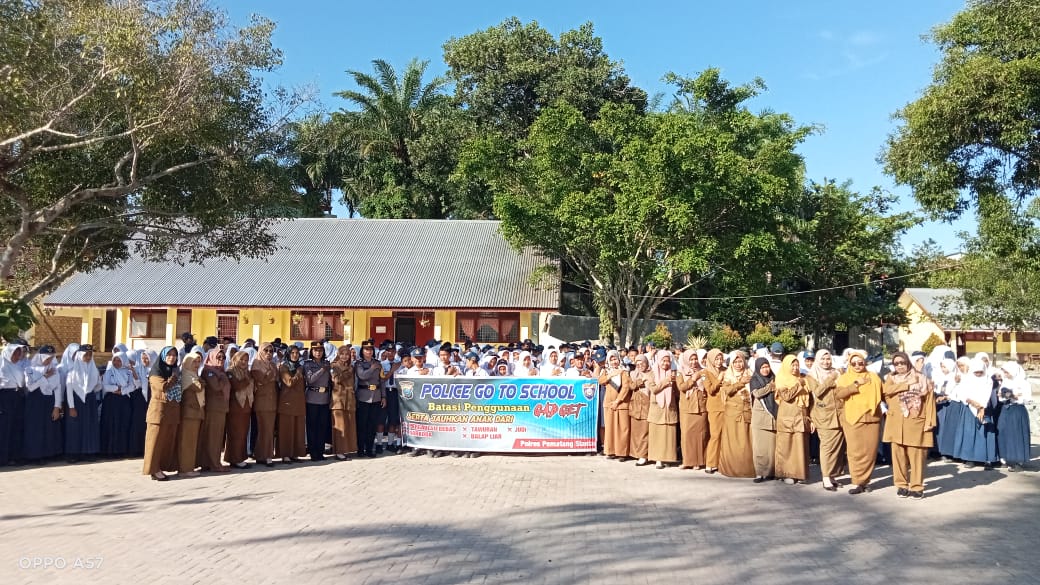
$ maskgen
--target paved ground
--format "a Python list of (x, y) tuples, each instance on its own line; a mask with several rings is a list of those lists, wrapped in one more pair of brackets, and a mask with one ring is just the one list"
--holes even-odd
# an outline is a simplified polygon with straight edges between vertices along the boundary
[[(764, 485), (675, 469), (638, 468), (597, 457), (491, 456), (470, 460), (395, 457), (363, 461), (310, 463), (158, 483), (140, 475), (137, 460), (17, 469), (0, 472), (0, 583), (201, 583), (338, 583), (778, 583), (821, 584), (870, 583), (1040, 583), (1034, 555), (1040, 535), (1040, 472), (1020, 472), (965, 470), (955, 464), (931, 463), (926, 498), (923, 502), (897, 499), (887, 466), (877, 469), (873, 494), (825, 493), (818, 482), (806, 486)], [(48, 557), (65, 568), (31, 568)]]

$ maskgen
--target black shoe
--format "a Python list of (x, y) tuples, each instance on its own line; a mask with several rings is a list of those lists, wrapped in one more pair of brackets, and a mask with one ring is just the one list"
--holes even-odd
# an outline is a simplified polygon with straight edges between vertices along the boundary
[(867, 493), (871, 491), (870, 487), (866, 485), (858, 485), (850, 489), (848, 493), (854, 495), (863, 493)]
[(764, 477), (758, 476), (753, 479), (753, 483), (761, 483), (767, 480)]
[(443, 453), (439, 451), (431, 451), (430, 453), (430, 457), (433, 458), (439, 458), (443, 456)]
[(311, 455), (310, 458), (312, 462), (319, 462), (324, 460), (324, 455)]
[(273, 460), (269, 460), (264, 464), (268, 467), (274, 467), (275, 465), (274, 461)]
[(714, 474), (717, 472), (717, 468), (707, 468), (703, 471), (708, 474)]
[(910, 498), (919, 500), (924, 498), (924, 492), (922, 491), (911, 491), (909, 492), (908, 493)]
[(832, 492), (836, 492), (838, 488), (837, 487), (836, 485), (824, 485), (823, 488), (827, 491)]
[(407, 453), (408, 456), (412, 457), (416, 457), (421, 455), (425, 452), (421, 449), (414, 449)]
[(617, 458), (615, 455), (608, 455), (607, 454), (606, 459), (611, 460), (613, 460)]
[(395, 454), (399, 452), (399, 447), (396, 445), (390, 445), (386, 447), (387, 451)]
[(381, 445), (377, 446), (376, 445), (375, 452), (376, 454), (380, 454), (384, 451), (384, 447)]
[(469, 452), (467, 455), (468, 458), (476, 458), (480, 457), (480, 453), (476, 452)]
[(964, 466), (966, 469), (972, 469), (976, 467), (976, 464), (973, 462), (966, 462), (965, 461)]
[(905, 498), (909, 497), (911, 493), (908, 489), (904, 488), (898, 488), (897, 493), (897, 497), (904, 498)]
[(454, 458), (460, 458), (464, 456), (464, 454), (463, 452), (455, 451), (456, 452), (452, 452), (451, 456)]

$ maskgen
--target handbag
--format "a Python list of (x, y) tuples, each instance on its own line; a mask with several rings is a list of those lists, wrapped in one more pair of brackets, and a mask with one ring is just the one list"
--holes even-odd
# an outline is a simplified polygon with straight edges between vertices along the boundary
[(168, 401), (179, 403), (181, 401), (183, 394), (183, 390), (181, 384), (178, 382), (170, 388), (166, 390), (166, 397)]

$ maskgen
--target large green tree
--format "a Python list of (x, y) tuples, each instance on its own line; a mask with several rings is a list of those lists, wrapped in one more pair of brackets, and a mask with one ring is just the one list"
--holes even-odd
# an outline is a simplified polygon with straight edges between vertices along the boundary
[(897, 198), (876, 188), (865, 194), (853, 191), (850, 184), (826, 181), (807, 185), (792, 231), (795, 244), (781, 279), (781, 288), (784, 292), (801, 293), (778, 298), (784, 320), (795, 320), (818, 337), (820, 333), (834, 330), (839, 325), (858, 325), (902, 322), (906, 317), (896, 301), (905, 284), (898, 278), (905, 267), (900, 258), (900, 237), (919, 220), (913, 212), (893, 212)]
[(882, 159), (897, 182), (911, 186), (915, 197), (924, 209), (949, 220), (972, 208), (984, 217), (991, 209), (1000, 212), (1003, 198), (1022, 208), (1036, 197), (1040, 176), (1040, 5), (1030, 0), (974, 0), (950, 22), (934, 28), (931, 37), (943, 54), (923, 95), (895, 114), (901, 125), (890, 138)]
[(333, 122), (345, 127), (347, 144), (339, 148), (351, 148), (350, 141), (356, 141), (362, 161), (341, 178), (345, 195), (350, 195), (352, 187), (362, 186), (367, 192), (358, 193), (357, 207), (365, 217), (446, 218), (453, 216), (451, 191), (448, 178), (454, 167), (453, 151), (459, 141), (450, 139), (459, 127), (454, 122), (458, 116), (442, 92), (446, 80), (440, 77), (424, 80), (428, 62), (412, 60), (400, 76), (388, 62), (376, 59), (373, 63), (373, 74), (354, 70), (347, 71), (358, 88), (336, 92), (337, 96), (347, 100), (357, 110), (343, 110)]
[[(959, 298), (947, 299), (943, 310), (946, 318), (973, 328), (1006, 328), (1017, 331), (1034, 330), (1040, 326), (1040, 228), (1040, 202), (1035, 202), (1022, 214), (1008, 202), (1002, 212), (994, 210), (982, 220), (978, 234), (973, 236), (964, 234), (965, 252), (951, 278), (951, 284), (963, 291)], [(1000, 226), (987, 226), (991, 222)]]
[(475, 119), (482, 130), (493, 130), (513, 140), (522, 139), (543, 109), (559, 101), (569, 104), (589, 118), (595, 117), (606, 102), (633, 105), (639, 112), (646, 108), (647, 96), (644, 91), (632, 85), (621, 64), (604, 53), (602, 39), (595, 36), (592, 24), (588, 22), (577, 29), (563, 32), (558, 39), (535, 22), (523, 23), (513, 16), (496, 26), (448, 41), (444, 44), (444, 59), (449, 67), (448, 75), (455, 85), (455, 98)]
[(939, 217), (951, 220), (970, 210), (979, 218), (977, 238), (970, 238), (964, 282), (968, 286), (967, 301), (977, 315), (964, 315), (970, 321), (1002, 319), (1009, 325), (1040, 321), (1040, 314), (1030, 294), (1014, 294), (1014, 284), (1006, 291), (991, 288), (999, 283), (1031, 283), (1034, 279), (1029, 255), (1037, 250), (1032, 236), (1040, 225), (1035, 213), (1040, 183), (1040, 4), (1027, 0), (973, 0), (949, 22), (934, 29), (931, 36), (943, 54), (930, 84), (919, 98), (896, 113), (901, 125), (890, 138), (883, 159), (887, 170), (900, 183), (909, 185), (921, 207)]
[[(0, 277), (11, 279), (17, 267), (19, 277), (8, 281), (25, 301), (46, 293), (76, 271), (115, 266), (135, 252), (149, 258), (193, 262), (216, 256), (233, 257), (262, 255), (274, 248), (274, 238), (266, 227), (287, 200), (288, 186), (274, 155), (280, 146), (285, 112), (270, 111), (257, 74), (279, 65), (280, 53), (269, 43), (273, 24), (260, 19), (237, 31), (227, 24), (225, 15), (202, 0), (172, 0), (168, 2), (110, 2), (102, 0), (0, 0), (0, 238)], [(277, 103), (295, 105), (294, 96), (280, 95)]]
[(516, 146), (526, 155), (518, 156), (507, 148), (491, 149), (480, 167), (495, 196), (495, 210), (507, 238), (517, 246), (529, 245), (562, 264), (578, 284), (591, 289), (602, 321), (618, 342), (629, 344), (642, 336), (641, 321), (655, 314), (662, 303), (717, 275), (769, 263), (780, 246), (784, 211), (793, 208), (801, 189), (803, 162), (794, 149), (812, 129), (795, 125), (787, 115), (769, 112), (754, 114), (743, 103), (759, 91), (761, 83), (732, 87), (720, 78), (716, 70), (709, 70), (694, 79), (674, 78), (692, 108), (645, 114), (630, 104), (605, 103), (592, 121), (578, 108), (562, 100), (541, 112), (524, 140)]

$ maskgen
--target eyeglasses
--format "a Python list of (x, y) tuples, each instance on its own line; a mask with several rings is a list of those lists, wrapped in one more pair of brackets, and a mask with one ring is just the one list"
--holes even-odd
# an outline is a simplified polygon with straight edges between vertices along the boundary
[(864, 361), (853, 361), (849, 363), (851, 364), (849, 365), (856, 366), (864, 366), (866, 365)]
[(893, 365), (897, 365), (895, 366), (902, 365), (908, 365), (908, 362), (901, 360), (896, 360), (898, 361), (893, 361)]

